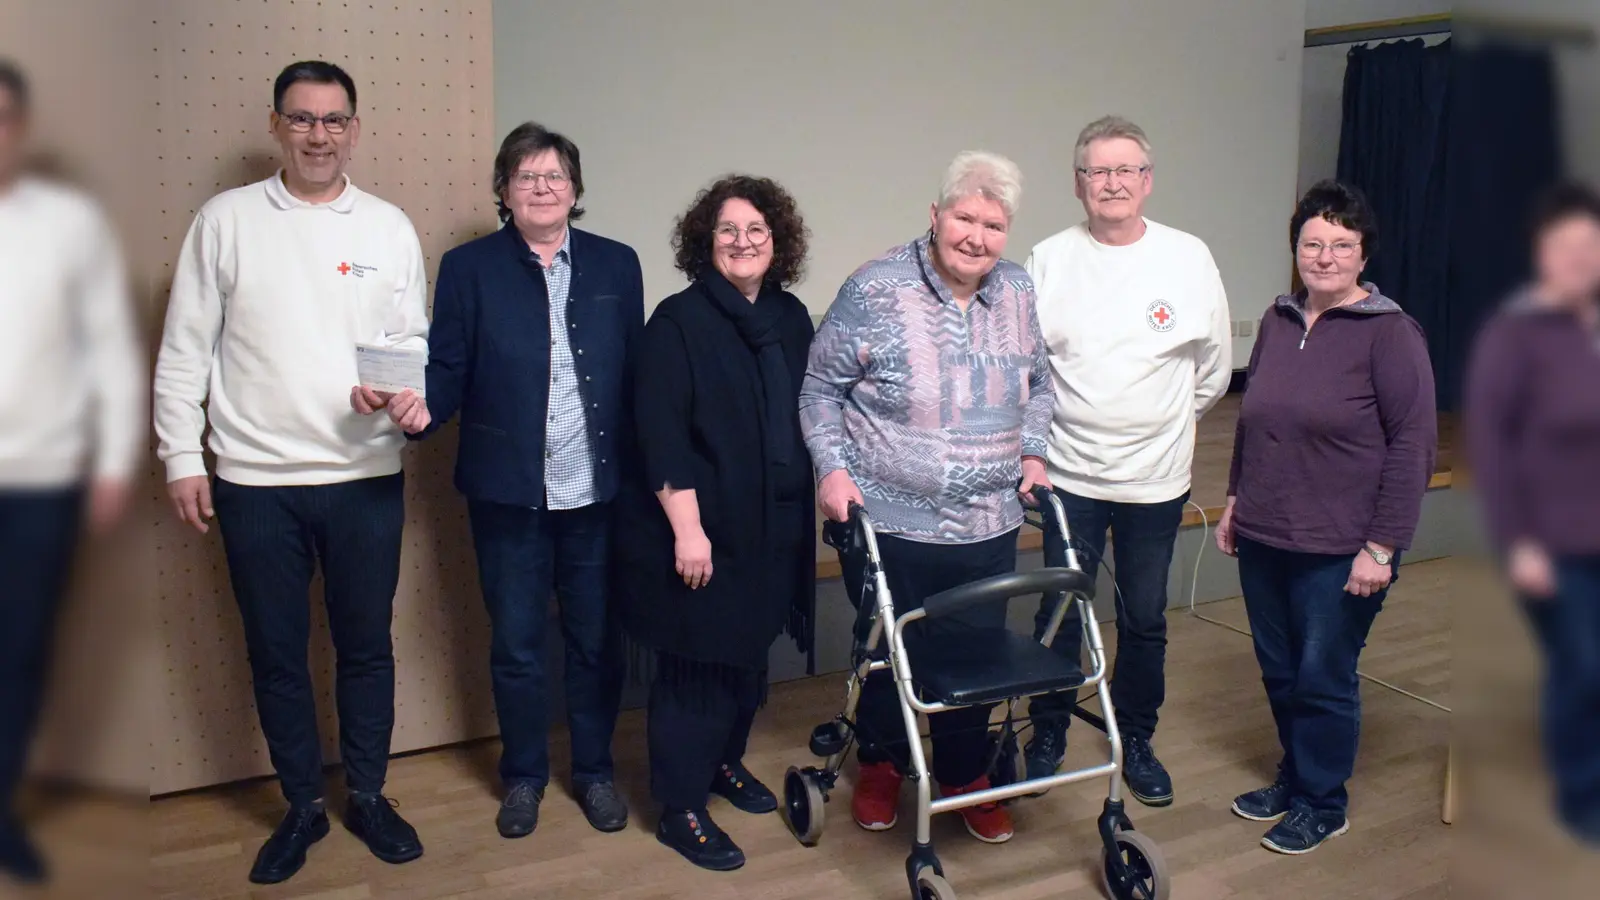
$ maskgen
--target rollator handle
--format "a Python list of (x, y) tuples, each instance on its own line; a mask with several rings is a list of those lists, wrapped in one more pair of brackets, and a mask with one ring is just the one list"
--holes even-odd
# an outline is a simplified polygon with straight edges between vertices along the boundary
[(950, 615), (979, 604), (1008, 600), (1014, 597), (1033, 594), (1074, 593), (1092, 600), (1095, 584), (1094, 579), (1080, 570), (1060, 567), (1048, 567), (1025, 572), (1015, 572), (994, 576), (946, 590), (927, 598), (922, 605), (925, 618), (931, 619)]
[(1050, 508), (1050, 498), (1054, 492), (1050, 487), (1043, 485), (1035, 485), (1028, 493), (1029, 498), (1033, 501), (1033, 505), (1042, 512)]

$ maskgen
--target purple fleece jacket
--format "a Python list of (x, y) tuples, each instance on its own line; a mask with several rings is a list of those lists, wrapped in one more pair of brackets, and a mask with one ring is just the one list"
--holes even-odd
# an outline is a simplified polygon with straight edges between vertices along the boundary
[(1568, 312), (1541, 307), (1522, 291), (1486, 322), (1479, 332), (1469, 366), (1463, 422), (1473, 479), (1480, 489), (1492, 538), (1502, 550), (1519, 539), (1531, 539), (1559, 555), (1600, 555), (1600, 383), (1600, 334)]
[(1236, 534), (1288, 551), (1353, 555), (1368, 541), (1398, 549), (1410, 547), (1437, 455), (1437, 424), (1434, 379), (1422, 328), (1371, 283), (1362, 284), (1371, 295), (1358, 303), (1328, 311), (1307, 331), (1303, 312), (1304, 294), (1280, 296), (1263, 316), (1250, 359), (1247, 385), (1238, 420), (1228, 493), (1237, 497), (1233, 518)]

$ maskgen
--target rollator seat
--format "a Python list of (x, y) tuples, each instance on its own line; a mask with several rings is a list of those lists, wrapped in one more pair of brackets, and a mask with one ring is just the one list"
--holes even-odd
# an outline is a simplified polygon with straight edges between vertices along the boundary
[(964, 630), (958, 633), (922, 634), (916, 623), (906, 631), (905, 640), (914, 683), (925, 700), (953, 705), (973, 705), (1003, 701), (1009, 698), (1077, 688), (1085, 681), (1080, 666), (1029, 637), (1003, 628)]

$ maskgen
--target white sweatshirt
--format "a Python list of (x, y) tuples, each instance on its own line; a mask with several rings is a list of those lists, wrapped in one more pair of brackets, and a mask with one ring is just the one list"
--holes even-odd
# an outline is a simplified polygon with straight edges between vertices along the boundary
[(147, 366), (136, 328), (123, 247), (108, 219), (94, 199), (75, 188), (26, 175), (0, 194), (0, 489), (63, 488), (90, 479), (127, 481), (148, 449), (147, 414)]
[(1131, 503), (1158, 503), (1175, 499), (1189, 490), (1197, 421), (1226, 391), (1231, 375), (1232, 353), (1229, 309), (1220, 275), (1206, 244), (1190, 234), (1146, 220), (1147, 232), (1131, 246), (1109, 246), (1096, 241), (1083, 223), (1037, 243), (1024, 265), (1036, 283), (1040, 324), (1050, 351), (1056, 398), (1048, 450), (1048, 468), (1053, 485), (1092, 499)]
[(414, 226), (399, 208), (348, 183), (337, 200), (311, 205), (292, 196), (277, 173), (269, 179), (216, 195), (197, 213), (178, 257), (155, 375), (155, 426), (168, 480), (206, 474), (201, 442), (209, 411), (211, 449), (216, 455), (218, 477), (244, 485), (295, 485), (335, 483), (399, 472), (404, 436), (382, 411), (363, 417), (350, 407), (350, 390), (358, 384), (356, 343), (426, 350), (428, 327), (424, 260)]

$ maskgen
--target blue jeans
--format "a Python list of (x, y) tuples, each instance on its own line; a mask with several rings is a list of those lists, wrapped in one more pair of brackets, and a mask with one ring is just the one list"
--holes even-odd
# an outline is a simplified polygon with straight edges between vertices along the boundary
[(621, 695), (620, 657), (607, 623), (610, 506), (601, 503), (571, 510), (550, 511), (472, 500), (469, 511), (480, 574), (480, 581), (492, 628), (490, 669), (502, 744), (499, 772), (506, 786), (525, 781), (541, 788), (549, 783), (548, 736), (551, 716), (548, 699), (549, 675), (544, 657), (552, 593), (557, 597), (565, 652), (564, 682), (573, 781), (579, 784), (613, 780), (611, 744)]
[(1522, 602), (1543, 651), (1544, 664), (1541, 705), (1542, 737), (1547, 766), (1554, 782), (1558, 812), (1568, 826), (1594, 840), (1600, 838), (1600, 557), (1572, 557), (1556, 559), (1557, 594), (1547, 599), (1524, 598)]
[(340, 754), (350, 791), (380, 792), (385, 782), (394, 718), (395, 673), (391, 629), (404, 526), (404, 474), (397, 474), (342, 483), (298, 486), (246, 486), (215, 478), (213, 496), (232, 587), (241, 613), (261, 725), (285, 798), (292, 804), (304, 804), (322, 797), (322, 760), (313, 688), (308, 662), (310, 623), (309, 593), (316, 565), (320, 562), (324, 578), (324, 599), (336, 660), (335, 695), (340, 737)]
[[(1349, 804), (1345, 784), (1353, 773), (1359, 737), (1361, 705), (1357, 664), (1369, 632), (1387, 594), (1387, 588), (1368, 598), (1344, 592), (1355, 555), (1333, 555), (1286, 551), (1240, 537), (1236, 541), (1241, 585), (1262, 677), (1283, 752), (1279, 773), (1293, 791), (1293, 801), (1320, 811), (1344, 814)], [(1399, 555), (1390, 564), (1398, 578)]]
[[(1152, 738), (1165, 692), (1164, 664), (1167, 641), (1167, 583), (1174, 547), (1188, 493), (1174, 500), (1150, 504), (1118, 503), (1087, 498), (1056, 488), (1067, 516), (1069, 531), (1082, 568), (1097, 575), (1110, 528), (1117, 599), (1117, 651), (1110, 683), (1110, 694), (1119, 727), (1125, 737)], [(1029, 712), (1037, 727), (1048, 724), (1069, 725), (1076, 691), (1034, 697)], [(1069, 610), (1052, 645), (1059, 654), (1081, 662), (1082, 624), (1075, 607)], [(1062, 564), (1066, 552), (1047, 509), (1044, 554), (1050, 564)], [(1042, 597), (1035, 619), (1035, 638), (1042, 637), (1055, 610), (1055, 596)]]

